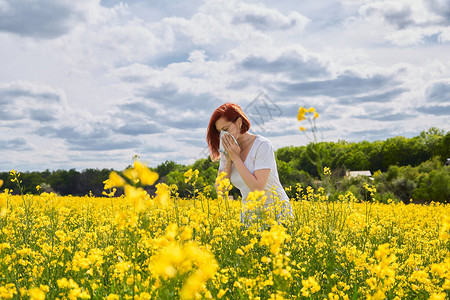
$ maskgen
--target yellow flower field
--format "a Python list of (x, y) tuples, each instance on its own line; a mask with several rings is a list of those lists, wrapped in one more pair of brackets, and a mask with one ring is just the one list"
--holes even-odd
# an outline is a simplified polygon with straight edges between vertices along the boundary
[[(194, 191), (191, 199), (178, 199), (175, 186), (159, 185), (157, 195), (151, 198), (138, 184), (153, 184), (158, 177), (139, 163), (135, 167), (124, 172), (125, 178), (114, 172), (106, 183), (107, 187), (124, 186), (125, 197), (63, 197), (52, 194), (13, 196), (5, 190), (0, 197), (0, 299), (254, 299), (447, 299), (450, 295), (450, 205), (433, 204), (428, 206), (396, 204), (383, 204), (355, 199), (351, 193), (341, 196), (338, 202), (329, 202), (323, 190), (315, 191), (311, 188), (296, 187), (297, 197), (291, 200), (296, 218), (283, 226), (270, 219), (260, 219), (247, 226), (240, 222), (241, 201), (228, 200), (229, 182), (219, 182), (220, 191), (218, 199), (212, 199), (207, 190)], [(254, 202), (262, 201), (263, 194), (254, 193)], [(187, 181), (196, 179), (192, 172), (185, 177)]]

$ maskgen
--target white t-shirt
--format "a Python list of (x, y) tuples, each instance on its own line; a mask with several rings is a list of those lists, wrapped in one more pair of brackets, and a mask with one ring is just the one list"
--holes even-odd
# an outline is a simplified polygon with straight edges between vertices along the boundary
[[(292, 214), (292, 209), (289, 202), (289, 198), (283, 188), (279, 180), (274, 151), (271, 143), (267, 138), (257, 135), (245, 160), (244, 163), (248, 170), (253, 174), (255, 170), (264, 169), (270, 169), (270, 174), (264, 190), (266, 191), (267, 199), (265, 205), (266, 206), (270, 205), (273, 201), (270, 196), (270, 190), (274, 188), (280, 201), (285, 202)], [(245, 183), (241, 176), (233, 164), (232, 163), (230, 180), (232, 184), (240, 190), (244, 204), (246, 203), (246, 199), (250, 191), (249, 187)], [(226, 158), (222, 153), (218, 170), (224, 170), (226, 163)]]

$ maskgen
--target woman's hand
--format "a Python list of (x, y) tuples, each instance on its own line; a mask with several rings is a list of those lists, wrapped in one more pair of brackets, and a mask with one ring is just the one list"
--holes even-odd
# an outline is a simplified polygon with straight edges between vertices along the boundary
[(226, 151), (228, 154), (227, 159), (231, 159), (231, 161), (233, 161), (237, 158), (239, 157), (241, 150), (239, 146), (237, 145), (232, 137), (228, 135), (224, 135), (222, 138), (222, 142)]

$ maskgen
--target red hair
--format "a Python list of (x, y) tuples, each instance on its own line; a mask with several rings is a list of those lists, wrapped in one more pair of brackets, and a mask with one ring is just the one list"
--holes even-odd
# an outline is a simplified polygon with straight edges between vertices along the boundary
[(250, 122), (248, 118), (244, 113), (240, 106), (236, 104), (232, 103), (225, 103), (217, 108), (213, 113), (210, 119), (207, 131), (207, 137), (206, 137), (210, 153), (211, 160), (214, 161), (218, 160), (220, 156), (219, 150), (219, 146), (220, 142), (219, 139), (220, 133), (215, 126), (216, 121), (223, 117), (228, 121), (235, 122), (239, 117), (242, 119), (241, 134), (242, 134), (248, 131), (250, 127)]

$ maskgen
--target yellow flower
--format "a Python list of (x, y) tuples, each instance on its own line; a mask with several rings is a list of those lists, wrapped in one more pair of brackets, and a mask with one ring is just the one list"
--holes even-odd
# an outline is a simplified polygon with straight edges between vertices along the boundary
[(170, 245), (164, 248), (160, 251), (158, 255), (152, 258), (152, 269), (156, 274), (165, 278), (170, 278), (174, 277), (177, 273), (177, 268), (182, 268), (182, 264), (185, 259), (184, 251), (179, 245), (175, 243), (171, 243)]
[(263, 246), (265, 245), (270, 246), (270, 251), (273, 255), (277, 255), (279, 252), (283, 243), (289, 240), (291, 236), (290, 235), (286, 233), (286, 228), (280, 225), (276, 224), (276, 225), (272, 226), (270, 230), (271, 231), (263, 231), (261, 235), (260, 245)]
[(195, 184), (198, 178), (199, 172), (197, 169), (193, 171), (194, 170), (190, 169), (184, 173), (185, 181), (186, 184), (192, 180), (192, 185), (196, 185)]
[(120, 212), (118, 213), (117, 213), (114, 219), (114, 221), (118, 228), (121, 229), (121, 230), (126, 228), (127, 224), (127, 214), (124, 212)]
[(442, 222), (442, 226), (439, 232), (439, 238), (442, 239), (450, 239), (450, 216), (445, 216)]
[(227, 290), (220, 289), (219, 293), (217, 295), (218, 300), (219, 299), (223, 297), (227, 291)]
[(330, 292), (328, 295), (328, 299), (333, 300), (337, 300), (341, 299), (339, 297), (339, 295), (335, 294)]
[(0, 187), (3, 185), (4, 181), (0, 179)]
[(192, 239), (193, 231), (192, 227), (186, 226), (182, 232), (180, 236), (180, 238), (182, 241), (186, 241)]
[(158, 183), (156, 186), (157, 189), (155, 198), (160, 205), (164, 208), (167, 208), (169, 204), (170, 194), (169, 186), (167, 184), (163, 183)]
[(215, 183), (219, 200), (223, 200), (223, 196), (227, 196), (229, 191), (231, 190), (232, 186), (229, 179), (224, 177), (227, 175), (226, 172), (221, 172), (216, 179), (216, 183)]
[[(7, 199), (5, 195), (3, 194), (1, 194), (0, 197), (0, 214), (1, 216), (3, 212), (6, 214)], [(1, 247), (0, 249), (1, 251)]]
[(320, 116), (319, 115), (317, 112), (314, 112), (314, 117), (312, 118), (316, 119)]
[(203, 279), (197, 272), (192, 275), (188, 277), (180, 292), (180, 298), (183, 299), (196, 299), (200, 298), (200, 293), (204, 288), (205, 290), (205, 284)]
[(243, 250), (240, 248), (239, 247), (236, 251), (236, 254), (243, 256), (244, 254)]
[(300, 129), (298, 130), (302, 131), (306, 131), (308, 129), (302, 126), (298, 128)]
[(378, 249), (375, 252), (375, 257), (380, 260), (384, 258), (385, 257), (390, 254), (389, 243), (384, 243), (386, 244), (379, 245)]
[(429, 300), (443, 300), (447, 299), (447, 294), (443, 292), (441, 293), (434, 293), (430, 296)]
[(297, 117), (298, 121), (301, 121), (307, 119), (305, 118), (305, 114), (307, 111), (305, 108), (301, 107), (300, 106)]
[(36, 287), (31, 289), (28, 292), (31, 300), (43, 300), (45, 299), (45, 295), (44, 291), (43, 291), (39, 288)]
[(264, 256), (261, 258), (261, 262), (264, 263), (270, 263), (271, 262), (271, 258)]
[(135, 169), (140, 180), (143, 185), (152, 185), (155, 183), (159, 176), (157, 173), (152, 171), (146, 166), (140, 162), (135, 160), (134, 165), (134, 169)]
[(168, 240), (173, 241), (174, 241), (176, 237), (178, 232), (178, 228), (177, 224), (173, 223), (172, 223), (167, 226), (165, 236)]
[(111, 187), (120, 187), (124, 186), (125, 182), (125, 180), (114, 171), (112, 171), (109, 176), (110, 186)]
[(114, 276), (122, 280), (128, 272), (131, 267), (131, 263), (126, 261), (122, 261), (115, 264), (114, 269)]
[(441, 264), (433, 264), (431, 267), (431, 271), (435, 273), (440, 277), (444, 277), (445, 271), (445, 269), (443, 265)]
[(133, 183), (137, 183), (139, 181), (138, 172), (133, 168), (129, 168), (124, 171), (123, 170), (123, 175), (129, 179), (133, 181)]
[(192, 169), (190, 169), (184, 173), (185, 181), (185, 183), (189, 182), (192, 176)]
[(125, 185), (124, 191), (125, 193), (126, 198), (130, 201), (135, 208), (137, 212), (140, 212), (144, 210), (144, 201), (148, 196), (147, 192), (141, 188), (136, 188), (133, 186), (129, 185)]
[(314, 277), (310, 277), (306, 280), (302, 280), (302, 284), (303, 286), (301, 290), (303, 296), (308, 297), (315, 293), (321, 289), (320, 285), (318, 284)]
[(309, 113), (314, 113), (315, 112), (315, 108), (311, 107), (306, 111)]
[(67, 280), (66, 278), (62, 278), (57, 280), (57, 284), (59, 288), (65, 288), (74, 289), (79, 288), (78, 284), (72, 279)]
[(142, 292), (137, 299), (135, 295), (135, 299), (144, 300), (148, 300), (152, 299), (151, 295), (150, 294), (146, 292)]

